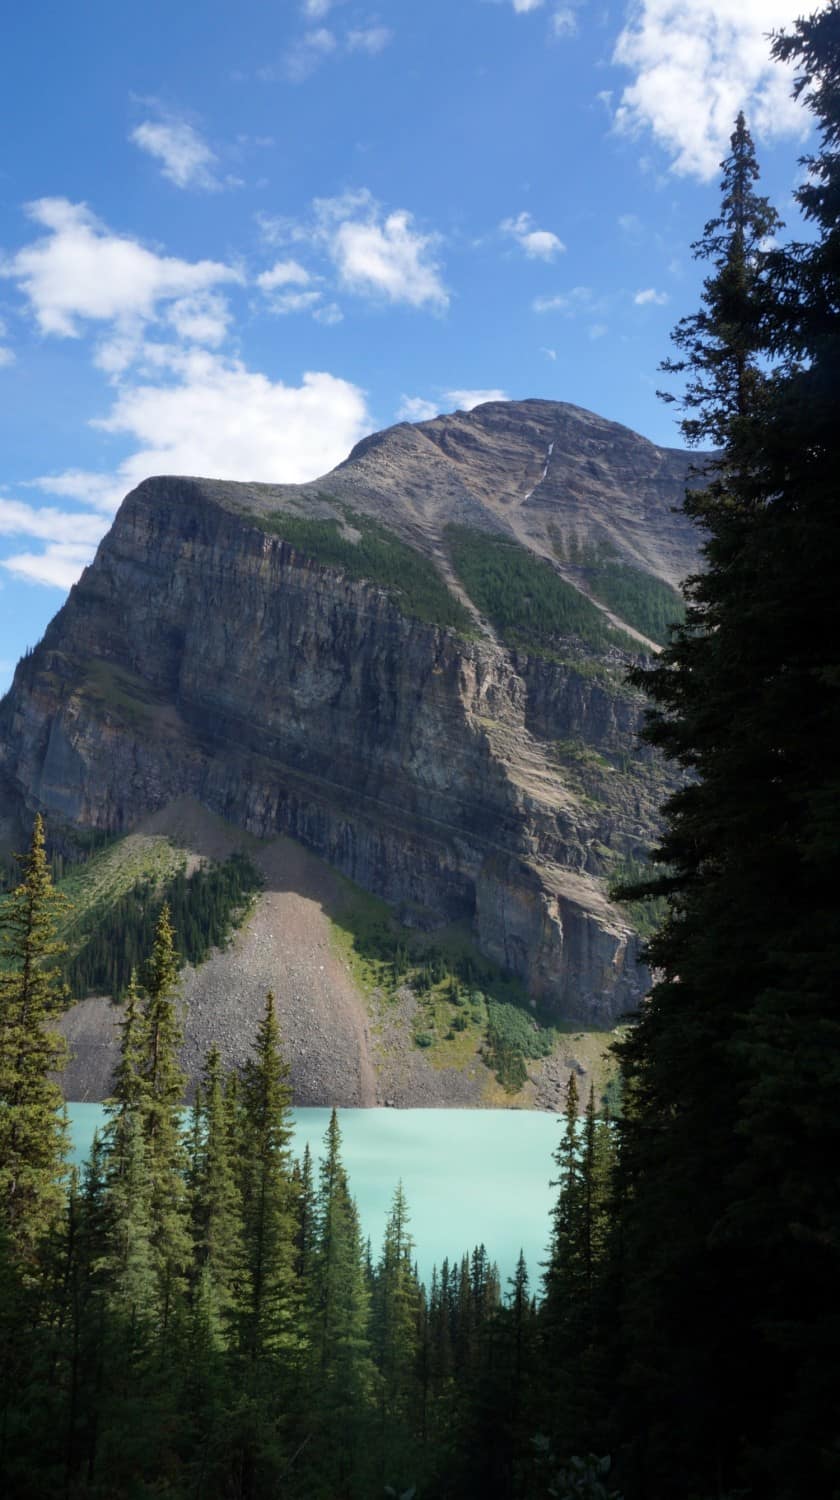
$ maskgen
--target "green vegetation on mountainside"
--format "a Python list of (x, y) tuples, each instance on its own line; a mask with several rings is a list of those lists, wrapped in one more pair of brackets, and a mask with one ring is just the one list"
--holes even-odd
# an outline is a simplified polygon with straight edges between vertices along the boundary
[(200, 964), (214, 947), (222, 946), (242, 920), (255, 893), (262, 887), (261, 877), (246, 855), (236, 852), (221, 863), (200, 866), (188, 875), (184, 854), (162, 837), (130, 836), (69, 873), (58, 887), (67, 900), (62, 930), (69, 954), (65, 972), (70, 992), (76, 1000), (92, 993), (123, 997), (133, 969), (140, 969), (164, 902), (169, 905), (175, 932), (175, 944), (180, 963)]
[(657, 643), (664, 645), (668, 639), (670, 626), (684, 619), (685, 607), (681, 596), (665, 582), (642, 569), (621, 561), (607, 544), (583, 548), (574, 537), (565, 541), (557, 540), (555, 550), (559, 558), (579, 570), (591, 594), (629, 625)]
[(401, 987), (409, 987), (418, 1001), (413, 1033), (415, 1045), (428, 1050), (431, 1062), (440, 1067), (461, 1067), (479, 1052), (507, 1094), (518, 1094), (527, 1079), (526, 1061), (546, 1057), (553, 1051), (562, 1030), (536, 1013), (521, 983), (478, 952), (469, 934), (457, 925), (431, 935), (401, 926), (385, 903), (345, 881), (345, 899), (332, 918), (336, 942), (362, 990), (392, 999)]
[(615, 648), (637, 652), (637, 643), (611, 626), (600, 610), (575, 587), (562, 579), (551, 563), (513, 541), (469, 527), (452, 525), (445, 528), (454, 570), (481, 613), (489, 620), (506, 644), (549, 658), (561, 659), (570, 637), (601, 654)]
[(474, 633), (474, 624), (468, 611), (452, 594), (431, 560), (405, 542), (376, 520), (360, 514), (325, 495), (323, 499), (340, 508), (344, 519), (315, 519), (279, 511), (253, 518), (263, 529), (281, 537), (297, 550), (326, 565), (341, 569), (348, 577), (381, 585), (405, 614), (431, 624), (469, 634)]

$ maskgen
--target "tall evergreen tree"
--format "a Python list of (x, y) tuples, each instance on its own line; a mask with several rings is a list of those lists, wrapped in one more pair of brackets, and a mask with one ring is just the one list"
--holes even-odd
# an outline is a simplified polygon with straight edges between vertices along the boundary
[(66, 1145), (61, 1092), (52, 1075), (64, 1066), (67, 1051), (62, 1037), (50, 1027), (50, 1020), (64, 1005), (64, 993), (58, 961), (63, 950), (56, 938), (56, 915), (61, 899), (54, 890), (46, 854), (44, 827), (40, 815), (36, 816), (28, 855), (21, 859), (22, 881), (4, 900), (0, 909), (0, 1178), (0, 1235), (8, 1251), (20, 1266), (34, 1267), (37, 1248), (44, 1235), (59, 1222), (63, 1206), (62, 1176)]
[(174, 998), (179, 970), (168, 906), (164, 905), (158, 918), (152, 951), (144, 976), (147, 997), (143, 1025), (144, 1054), (141, 1069), (141, 1109), (151, 1188), (151, 1239), (158, 1286), (158, 1312), (162, 1339), (167, 1335), (169, 1320), (186, 1288), (191, 1249), (186, 1188), (186, 1147), (181, 1116), (186, 1078), (177, 1059), (183, 1036)]
[(722, 210), (697, 247), (712, 263), (702, 313), (676, 331), (688, 371), (686, 437), (712, 437), (721, 449), (686, 508), (704, 528), (705, 573), (688, 584), (688, 617), (654, 667), (636, 674), (656, 703), (647, 736), (693, 774), (666, 806), (667, 830), (655, 857), (667, 869), (654, 887), (668, 896), (669, 913), (649, 952), (659, 979), (622, 1054), (629, 1102), (622, 1128), (623, 1376), (627, 1474), (644, 1496), (707, 1495), (748, 1483), (764, 1496), (832, 1492), (840, 1471), (828, 1401), (809, 1399), (828, 1386), (825, 1309), (840, 1268), (836, 1187), (824, 1166), (828, 1140), (837, 1142), (836, 1090), (840, 1069), (836, 992), (829, 981), (840, 954), (837, 925), (825, 898), (839, 855), (835, 738), (840, 727), (835, 581), (838, 552), (836, 401), (840, 320), (837, 208), (840, 10), (834, 2), (775, 46), (804, 67), (799, 87), (822, 121), (824, 150), (802, 205), (818, 226), (817, 244), (787, 252), (766, 245), (776, 217), (755, 190), (755, 155), (741, 118), (724, 169)]

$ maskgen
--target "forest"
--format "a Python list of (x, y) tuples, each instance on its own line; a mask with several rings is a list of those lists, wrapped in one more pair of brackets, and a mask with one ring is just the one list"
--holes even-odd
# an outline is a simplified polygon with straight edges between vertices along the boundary
[(144, 963), (127, 985), (120, 1053), (105, 1128), (82, 1174), (68, 1172), (59, 1082), (64, 1048), (50, 1021), (65, 999), (55, 895), (39, 817), (15, 887), (3, 903), (0, 957), (0, 1480), (11, 1497), (282, 1497), (528, 1500), (797, 1500), (840, 1495), (838, 1384), (840, 1252), (840, 1016), (837, 1011), (840, 687), (837, 622), (840, 345), (840, 6), (835, 1), (772, 40), (819, 132), (795, 193), (804, 237), (789, 241), (765, 196), (747, 123), (739, 115), (723, 165), (720, 209), (693, 248), (707, 268), (700, 311), (678, 323), (666, 372), (676, 383), (684, 438), (717, 454), (684, 504), (703, 534), (703, 569), (684, 586), (685, 612), (661, 654), (631, 669), (651, 703), (645, 736), (687, 774), (667, 802), (652, 871), (623, 892), (626, 900), (656, 897), (665, 913), (647, 948), (656, 983), (617, 1051), (623, 1098), (615, 1120), (570, 1085), (552, 1173), (557, 1193), (541, 1280), (530, 1285), (524, 1266), (501, 1288), (489, 1247), (458, 1247), (425, 1287), (415, 1273), (408, 1204), (397, 1186), (382, 1247), (363, 1244), (334, 1114), (319, 1169), (294, 1155), (286, 1064), (270, 995), (250, 1061), (227, 1078), (211, 1052), (190, 1118), (182, 1112), (175, 936), (164, 904)]

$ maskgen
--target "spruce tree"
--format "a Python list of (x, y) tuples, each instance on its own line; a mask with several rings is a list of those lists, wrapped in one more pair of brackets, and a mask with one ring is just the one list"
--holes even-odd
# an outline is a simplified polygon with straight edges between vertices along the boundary
[(177, 1059), (183, 1037), (175, 1003), (178, 963), (168, 906), (164, 905), (158, 918), (152, 950), (145, 972), (144, 1054), (141, 1069), (141, 1111), (151, 1190), (151, 1239), (158, 1286), (157, 1300), (161, 1338), (167, 1335), (169, 1321), (186, 1289), (191, 1250), (186, 1185), (187, 1156), (181, 1114), (186, 1079)]
[(724, 169), (722, 212), (697, 248), (713, 262), (700, 317), (683, 326), (690, 440), (709, 435), (721, 448), (686, 508), (704, 528), (705, 572), (688, 584), (688, 616), (655, 666), (635, 675), (655, 701), (647, 737), (692, 774), (666, 806), (666, 833), (654, 857), (666, 870), (653, 887), (668, 896), (669, 912), (649, 951), (659, 979), (622, 1054), (629, 1106), (622, 1124), (623, 1410), (626, 1473), (646, 1496), (709, 1494), (745, 1485), (773, 1497), (832, 1491), (840, 1473), (830, 1398), (825, 1311), (840, 1268), (836, 1188), (825, 1165), (837, 1140), (836, 1089), (840, 1071), (835, 975), (840, 948), (826, 893), (836, 882), (838, 852), (835, 742), (839, 726), (835, 579), (838, 554), (836, 402), (840, 321), (837, 212), (840, 11), (835, 3), (776, 42), (776, 53), (804, 67), (799, 89), (820, 118), (824, 149), (799, 201), (818, 227), (816, 244), (780, 250), (765, 242), (776, 216), (755, 190), (756, 168), (750, 137), (740, 119)]
[(0, 907), (0, 1170), (0, 1235), (7, 1252), (20, 1267), (35, 1270), (38, 1243), (59, 1222), (65, 1198), (62, 1183), (66, 1145), (61, 1092), (51, 1075), (63, 1067), (67, 1057), (64, 1039), (50, 1027), (50, 1019), (66, 1004), (59, 962), (63, 949), (56, 937), (56, 918), (61, 899), (54, 889), (46, 856), (44, 826), (39, 814), (35, 819), (29, 852), (20, 860), (22, 879)]

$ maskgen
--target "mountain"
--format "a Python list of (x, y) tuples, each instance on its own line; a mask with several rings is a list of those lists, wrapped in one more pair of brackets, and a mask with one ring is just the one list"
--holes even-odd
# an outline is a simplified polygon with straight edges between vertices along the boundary
[[(401, 424), (363, 440), (334, 472), (310, 484), (277, 486), (185, 478), (150, 478), (127, 496), (98, 552), (0, 703), (0, 804), (9, 839), (35, 809), (44, 811), (53, 839), (69, 853), (90, 830), (134, 840), (133, 849), (170, 841), (191, 864), (249, 841), (266, 887), (230, 951), (187, 975), (188, 1044), (217, 1033), (232, 1057), (244, 1048), (265, 980), (276, 988), (292, 1046), (293, 1077), (301, 1103), (417, 1098), (416, 1057), (390, 1073), (382, 1037), (393, 1020), (362, 1003), (364, 943), (332, 941), (343, 910), (366, 911), (364, 893), (385, 902), (375, 921), (436, 953), (457, 935), (466, 995), (470, 994), (466, 943), (487, 988), (510, 977), (545, 1027), (605, 1028), (638, 1002), (646, 981), (632, 919), (607, 894), (616, 871), (645, 857), (667, 779), (655, 755), (635, 742), (643, 705), (623, 677), (635, 653), (654, 651), (681, 607), (675, 588), (696, 563), (696, 536), (677, 506), (693, 460), (572, 405), (533, 400), (495, 403), (418, 424)], [(415, 1041), (425, 1035), (459, 1102), (478, 1102), (488, 1070), (487, 1045), (461, 1051), (454, 1010), (448, 1055), (434, 1008), (397, 986)], [(104, 1089), (111, 1036), (100, 1001), (86, 1000), (66, 1022), (85, 1061), (75, 1086), (93, 1094)], [(291, 979), (302, 950), (281, 931), (298, 900), (302, 942), (327, 956)], [(335, 1079), (324, 1066), (331, 1049), (340, 1059)]]

